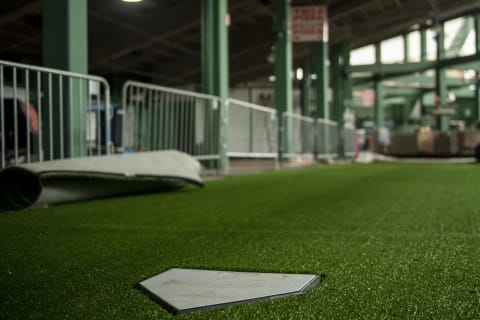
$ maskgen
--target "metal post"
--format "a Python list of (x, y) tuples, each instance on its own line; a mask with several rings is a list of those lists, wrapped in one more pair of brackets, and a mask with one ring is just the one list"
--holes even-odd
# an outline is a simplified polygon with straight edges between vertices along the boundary
[(376, 79), (378, 80), (375, 80), (375, 107), (374, 111), (375, 117), (375, 124), (377, 128), (381, 128), (384, 127), (384, 118), (383, 97), (383, 88), (382, 83), (380, 79)]
[(404, 34), (403, 36), (404, 48), (404, 61), (405, 63), (409, 63), (410, 61), (410, 43), (408, 34)]
[(427, 29), (424, 28), (420, 30), (420, 42), (421, 58), (421, 62), (423, 62), (427, 61)]
[[(284, 152), (288, 152), (289, 146), (289, 136), (290, 132), (288, 124), (282, 124), (282, 116), (283, 112), (292, 112), (292, 107), (293, 103), (292, 96), (292, 79), (291, 75), (292, 69), (292, 45), (290, 37), (290, 8), (291, 0), (279, 0), (274, 2), (274, 16), (273, 27), (275, 39), (275, 101), (277, 112), (280, 131), (278, 135), (278, 157), (281, 162)], [(284, 135), (286, 143), (285, 147), (288, 150), (282, 150), (282, 141)]]
[[(439, 98), (439, 107), (442, 107), (448, 103), (448, 93), (447, 78), (447, 74), (445, 69), (439, 66), (440, 61), (445, 58), (444, 39), (444, 28), (443, 23), (439, 25), (437, 31), (437, 57), (436, 78), (436, 93)], [(449, 116), (439, 115), (439, 121), (438, 126), (441, 131), (448, 131), (449, 120)]]
[[(480, 83), (479, 79), (480, 77), (480, 73), (477, 69), (476, 74), (476, 79), (475, 98), (475, 102), (473, 110), (473, 124), (478, 128), (480, 125)], [(480, 15), (475, 15), (474, 17), (475, 35), (475, 47), (477, 56), (480, 52)]]
[(344, 142), (343, 133), (344, 121), (343, 116), (347, 105), (347, 101), (351, 96), (351, 87), (349, 79), (349, 69), (348, 71), (350, 45), (348, 42), (344, 42), (339, 45), (335, 46), (332, 51), (331, 74), (332, 78), (333, 100), (333, 107), (334, 119), (338, 125), (338, 155), (343, 158), (344, 154)]
[[(87, 37), (88, 19), (87, 0), (43, 0), (43, 65), (50, 67), (86, 74), (88, 70), (88, 44)], [(56, 80), (52, 89), (63, 91), (50, 102), (55, 105), (53, 117), (54, 138), (56, 147), (54, 157), (60, 157), (63, 149), (66, 156), (80, 156), (80, 148), (71, 148), (70, 142), (84, 139), (86, 132), (81, 129), (81, 110), (85, 111), (85, 106), (78, 105), (74, 106), (70, 105), (71, 95), (84, 96), (86, 101), (86, 91), (80, 92), (75, 88), (71, 89), (66, 81), (60, 84)], [(62, 121), (66, 124), (62, 131), (59, 125)], [(63, 103), (64, 107), (62, 115), (60, 107)], [(63, 139), (63, 145), (59, 145)]]
[(330, 110), (328, 102), (328, 89), (329, 85), (328, 66), (328, 42), (320, 42), (313, 45), (314, 57), (314, 73), (318, 76), (315, 82), (316, 94), (316, 117), (326, 119), (330, 119)]
[[(380, 74), (375, 81), (374, 86), (375, 94), (374, 117), (374, 121), (376, 128), (382, 128), (384, 125), (384, 120), (383, 97), (383, 89)], [(377, 65), (381, 65), (381, 44), (376, 42), (375, 47), (375, 62)]]
[[(226, 129), (228, 118), (228, 109), (227, 102), (229, 86), (228, 75), (228, 37), (227, 14), (228, 0), (203, 0), (202, 4), (202, 62), (203, 92), (219, 96), (220, 101), (218, 117), (219, 127), (218, 133), (214, 139), (218, 141), (219, 154), (220, 158), (219, 163), (219, 167), (224, 173), (228, 172), (227, 142), (226, 137)], [(209, 113), (211, 117), (213, 106), (209, 106)]]

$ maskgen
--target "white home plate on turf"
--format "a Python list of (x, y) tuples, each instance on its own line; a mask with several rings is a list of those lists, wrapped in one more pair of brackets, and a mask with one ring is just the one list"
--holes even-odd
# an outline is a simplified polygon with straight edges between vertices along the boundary
[(252, 273), (248, 272), (234, 272), (205, 270), (183, 269), (173, 268), (139, 283), (138, 288), (172, 313), (183, 313), (260, 300), (282, 297), (290, 295), (300, 294), (317, 285), (321, 279), (321, 275), (307, 274)]

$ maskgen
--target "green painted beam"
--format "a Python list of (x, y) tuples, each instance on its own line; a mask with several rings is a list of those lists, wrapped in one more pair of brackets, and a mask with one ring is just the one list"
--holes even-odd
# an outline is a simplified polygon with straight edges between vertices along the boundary
[(480, 53), (466, 56), (450, 58), (441, 59), (438, 63), (434, 61), (417, 62), (413, 63), (383, 64), (379, 65), (375, 64), (350, 66), (350, 72), (354, 73), (363, 73), (368, 72), (372, 73), (372, 77), (376, 75), (381, 75), (383, 79), (387, 79), (387, 78), (419, 72), (423, 72), (430, 69), (434, 69), (438, 66), (442, 68), (454, 67), (461, 66), (468, 63), (477, 63), (480, 59)]
[(426, 62), (427, 60), (427, 29), (421, 29), (420, 32), (420, 48), (421, 58), (421, 62)]
[[(480, 65), (476, 72), (475, 95), (474, 105), (472, 114), (473, 122), (477, 127), (480, 126)], [(475, 49), (477, 56), (480, 52), (480, 15), (476, 14), (474, 17), (475, 39)]]
[(314, 73), (318, 76), (314, 83), (316, 90), (316, 117), (320, 118), (329, 119), (331, 118), (329, 105), (328, 100), (329, 75), (328, 64), (328, 42), (321, 42), (313, 44), (314, 68)]
[[(43, 66), (85, 74), (88, 74), (88, 19), (87, 0), (43, 0), (42, 56)], [(67, 80), (62, 82), (56, 77), (52, 77), (52, 91), (62, 93), (63, 99), (56, 94), (51, 102), (52, 108), (52, 115), (47, 112), (42, 112), (42, 121), (45, 127), (49, 127), (52, 119), (52, 138), (54, 142), (53, 158), (60, 158), (62, 154), (60, 146), (62, 135), (63, 139), (64, 157), (85, 155), (80, 152), (80, 148), (74, 148), (74, 153), (70, 155), (70, 141), (83, 141), (87, 135), (81, 119), (86, 117), (81, 113), (85, 106), (69, 106), (70, 102), (69, 96), (84, 96), (83, 101), (88, 101), (86, 88), (89, 84), (84, 84), (84, 92), (79, 92), (78, 88), (70, 90)], [(42, 137), (45, 143), (43, 151), (47, 161), (51, 150), (48, 133)], [(63, 124), (70, 123), (70, 126), (64, 125), (62, 133), (60, 117), (63, 113)], [(47, 101), (43, 104), (47, 106)], [(63, 104), (63, 112), (61, 110)]]
[(383, 94), (383, 88), (382, 84), (380, 80), (375, 81), (375, 95), (374, 116), (374, 121), (376, 128), (380, 128), (384, 127), (384, 119), (385, 119), (384, 115)]
[(43, 65), (49, 67), (81, 73), (85, 74), (88, 73), (88, 42), (87, 37), (88, 21), (87, 0), (43, 0), (43, 43), (42, 47), (43, 57)]
[[(202, 5), (202, 86), (205, 93), (215, 95), (220, 97), (220, 105), (219, 114), (220, 124), (218, 132), (209, 138), (212, 141), (218, 141), (218, 152), (220, 156), (219, 166), (222, 171), (228, 173), (229, 164), (227, 155), (226, 134), (226, 128), (228, 116), (228, 107), (226, 103), (228, 96), (229, 87), (228, 56), (228, 27), (226, 24), (226, 17), (228, 4), (228, 0), (203, 0)], [(215, 116), (212, 105), (207, 114), (207, 123), (215, 124)]]
[(465, 16), (462, 24), (456, 34), (450, 46), (446, 51), (445, 49), (445, 56), (448, 57), (454, 57), (458, 56), (462, 48), (465, 43), (470, 32), (474, 27), (473, 24), (473, 20), (471, 19), (467, 16)]
[(301, 95), (301, 105), (302, 115), (310, 117), (312, 115), (311, 98), (311, 80), (310, 73), (311, 75), (310, 65), (308, 64), (307, 63), (303, 69), (304, 76), (300, 83)]
[[(291, 0), (279, 0), (274, 2), (274, 11), (273, 26), (275, 41), (275, 100), (276, 108), (278, 112), (279, 122), (280, 123), (283, 112), (292, 112), (293, 108), (293, 100), (292, 79), (291, 75), (292, 71), (292, 44), (289, 30), (290, 20), (290, 12)], [(284, 131), (279, 135), (278, 148), (279, 159), (283, 160), (283, 151), (288, 152), (290, 139), (290, 127), (288, 124), (284, 127)], [(282, 140), (285, 138), (287, 142), (286, 150), (282, 150)]]
[[(435, 77), (436, 89), (436, 93), (439, 98), (439, 107), (440, 107), (448, 103), (448, 93), (447, 74), (445, 68), (438, 64), (437, 64)], [(437, 61), (441, 61), (445, 59), (445, 51), (444, 47), (445, 37), (444, 25), (442, 23), (438, 29), (437, 38)], [(438, 129), (442, 131), (448, 131), (449, 121), (449, 116), (438, 116)]]
[(347, 101), (352, 96), (351, 92), (346, 92), (347, 90), (351, 90), (351, 84), (349, 84), (349, 55), (351, 46), (349, 42), (342, 42), (342, 43), (332, 48), (331, 74), (333, 95), (333, 102), (332, 100), (334, 120), (338, 123), (339, 134), (338, 147), (338, 153), (340, 157), (344, 157), (343, 132), (343, 115), (346, 107)]
[(410, 40), (407, 33), (403, 35), (404, 49), (404, 63), (409, 63), (410, 61), (410, 57), (409, 59), (410, 53)]

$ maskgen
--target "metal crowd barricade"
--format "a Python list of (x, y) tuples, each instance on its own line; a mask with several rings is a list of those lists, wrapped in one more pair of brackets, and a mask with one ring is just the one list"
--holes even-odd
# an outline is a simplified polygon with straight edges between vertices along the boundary
[(276, 158), (277, 154), (277, 113), (275, 109), (270, 108), (250, 103), (235, 99), (228, 99), (227, 103), (229, 111), (228, 114), (227, 139), (227, 156), (232, 158), (236, 157), (247, 158)]
[(282, 115), (282, 123), (280, 131), (282, 146), (282, 157), (288, 158), (302, 155), (305, 156), (313, 156), (314, 146), (314, 138), (315, 120), (312, 118), (288, 112), (284, 112)]
[(100, 77), (29, 65), (0, 60), (0, 169), (9, 165), (84, 156), (111, 153), (110, 122), (110, 89), (106, 80)]
[(354, 126), (349, 124), (345, 124), (343, 130), (344, 140), (343, 138), (344, 144), (344, 152), (346, 157), (355, 157), (356, 153), (356, 130)]
[(331, 120), (318, 118), (316, 121), (316, 150), (317, 158), (322, 159), (330, 159), (338, 157), (338, 126), (337, 122)]
[(122, 102), (123, 111), (122, 140), (123, 152), (135, 152), (172, 149), (181, 151), (189, 154), (200, 160), (208, 160), (219, 159), (219, 144), (220, 98), (215, 96), (133, 81), (128, 81), (123, 85)]

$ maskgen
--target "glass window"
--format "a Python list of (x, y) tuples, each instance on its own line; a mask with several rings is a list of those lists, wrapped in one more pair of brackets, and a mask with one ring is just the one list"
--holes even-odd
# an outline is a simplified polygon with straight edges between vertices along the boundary
[(359, 65), (374, 64), (375, 62), (375, 46), (373, 45), (369, 45), (367, 46), (352, 50), (350, 54), (350, 64), (353, 65)]
[(462, 17), (447, 21), (444, 25), (445, 39), (444, 47), (445, 51), (445, 55), (447, 58), (456, 57), (462, 55), (467, 55), (475, 53), (474, 25), (473, 17)]
[(407, 38), (409, 43), (409, 47), (408, 58), (410, 62), (420, 62), (421, 58), (421, 48), (420, 43), (421, 45), (421, 39), (420, 32), (418, 31), (413, 31), (407, 35)]
[(397, 63), (404, 62), (404, 42), (402, 36), (398, 36), (381, 42), (381, 63)]
[(426, 34), (427, 56), (427, 60), (431, 60), (432, 61), (436, 60), (437, 52), (437, 38), (436, 31), (433, 29), (427, 29)]

